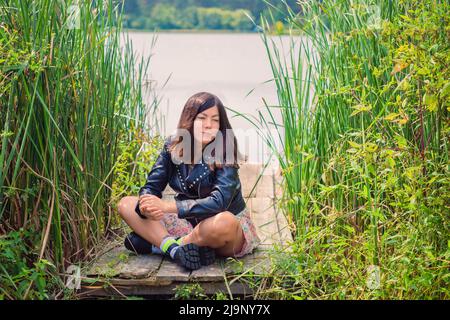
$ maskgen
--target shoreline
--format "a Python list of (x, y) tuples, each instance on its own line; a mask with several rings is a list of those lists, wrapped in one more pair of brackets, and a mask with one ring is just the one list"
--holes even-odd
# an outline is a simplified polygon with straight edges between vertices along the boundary
[[(146, 33), (162, 33), (185, 34), (262, 34), (262, 31), (248, 31), (228, 30), (200, 29), (156, 29), (152, 30), (148, 29), (144, 29), (122, 28), (122, 32)], [(280, 34), (276, 33), (271, 33), (268, 35), (277, 36), (287, 36), (292, 35), (288, 31)], [(297, 36), (301, 34), (292, 34)]]

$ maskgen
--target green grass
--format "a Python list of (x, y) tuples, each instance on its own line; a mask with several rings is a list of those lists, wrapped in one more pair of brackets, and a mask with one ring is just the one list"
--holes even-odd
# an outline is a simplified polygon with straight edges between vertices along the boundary
[[(274, 39), (266, 34), (262, 35), (278, 94), (279, 106), (267, 106), (257, 119), (249, 119), (262, 127), (261, 133), (278, 158), (284, 179), (284, 195), (279, 204), (289, 220), (295, 239), (293, 254), (284, 259), (277, 268), (291, 275), (286, 278), (275, 277), (266, 288), (267, 295), (280, 298), (343, 298), (420, 299), (449, 298), (449, 201), (448, 120), (450, 87), (449, 68), (449, 3), (444, 1), (326, 1), (301, 1), (303, 16), (296, 16), (286, 7), (290, 28), (304, 37), (292, 39), (289, 55), (283, 55)], [(374, 289), (365, 284), (371, 275), (367, 270), (380, 267), (380, 286)], [(270, 16), (262, 20), (264, 29), (269, 30)], [(274, 136), (264, 134), (274, 127), (278, 133)], [(277, 112), (281, 112), (281, 123), (275, 122)]]
[[(83, 0), (79, 6), (79, 22), (72, 27), (68, 18), (71, 1), (0, 0), (0, 208), (1, 234), (6, 236), (13, 230), (23, 229), (33, 232), (39, 239), (27, 248), (29, 264), (44, 258), (53, 262), (59, 271), (86, 256), (109, 227), (112, 214), (110, 200), (119, 143), (125, 144), (135, 138), (135, 133), (150, 129), (145, 124), (146, 109), (143, 100), (142, 86), (150, 60), (139, 60), (134, 56), (131, 44), (127, 39), (121, 39), (121, 5), (113, 1), (105, 2), (106, 6)], [(0, 271), (6, 278), (8, 270)]]

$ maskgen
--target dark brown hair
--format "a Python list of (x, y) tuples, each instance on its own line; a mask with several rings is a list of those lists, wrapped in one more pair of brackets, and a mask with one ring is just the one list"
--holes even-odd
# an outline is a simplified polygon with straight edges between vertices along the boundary
[[(189, 131), (190, 135), (191, 155), (191, 163), (194, 163), (194, 121), (197, 115), (207, 109), (212, 107), (217, 106), (219, 114), (219, 131), (215, 138), (208, 145), (212, 143), (218, 143), (219, 138), (223, 139), (222, 144), (223, 154), (216, 157), (214, 148), (211, 155), (219, 159), (219, 162), (214, 161), (213, 165), (209, 164), (211, 169), (220, 168), (224, 165), (239, 168), (238, 162), (242, 159), (247, 160), (240, 153), (238, 149), (237, 141), (227, 116), (225, 108), (221, 100), (216, 95), (206, 92), (199, 92), (190, 97), (185, 104), (180, 117), (177, 129), (183, 129)], [(233, 163), (226, 162), (226, 152), (228, 143), (226, 133), (227, 129), (232, 138), (234, 143), (233, 147), (234, 157)], [(177, 133), (169, 146), (170, 152), (176, 152), (176, 147), (182, 140), (181, 135)], [(182, 149), (177, 152), (181, 158), (183, 151)]]

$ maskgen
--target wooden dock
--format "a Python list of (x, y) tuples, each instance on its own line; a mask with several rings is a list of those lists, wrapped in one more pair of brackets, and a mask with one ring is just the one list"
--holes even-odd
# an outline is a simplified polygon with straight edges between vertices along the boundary
[[(243, 194), (262, 243), (253, 253), (241, 258), (218, 259), (215, 264), (193, 271), (188, 271), (160, 255), (137, 255), (124, 248), (122, 238), (104, 245), (104, 253), (83, 268), (80, 297), (103, 296), (161, 296), (174, 295), (177, 288), (184, 284), (197, 284), (201, 286), (205, 294), (211, 295), (219, 291), (229, 296), (239, 295), (244, 297), (253, 295), (251, 276), (264, 276), (272, 267), (269, 257), (270, 251), (275, 247), (284, 248), (292, 239), (286, 219), (274, 204), (281, 191), (281, 180), (280, 175), (273, 172), (269, 167), (265, 168), (260, 164), (242, 164), (239, 172)], [(170, 199), (176, 193), (168, 187), (163, 194), (163, 198)]]

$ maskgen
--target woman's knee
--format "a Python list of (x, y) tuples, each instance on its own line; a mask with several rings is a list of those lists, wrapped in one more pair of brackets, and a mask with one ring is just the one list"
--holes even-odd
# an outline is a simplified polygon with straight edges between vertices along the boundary
[(237, 219), (234, 214), (228, 211), (224, 211), (214, 216), (214, 218), (210, 232), (212, 237), (224, 239), (228, 240), (235, 237), (236, 232), (239, 225), (239, 221)]
[(123, 217), (130, 212), (135, 209), (135, 208), (138, 198), (134, 196), (126, 196), (122, 198), (121, 199), (118, 203), (117, 207), (119, 215)]

